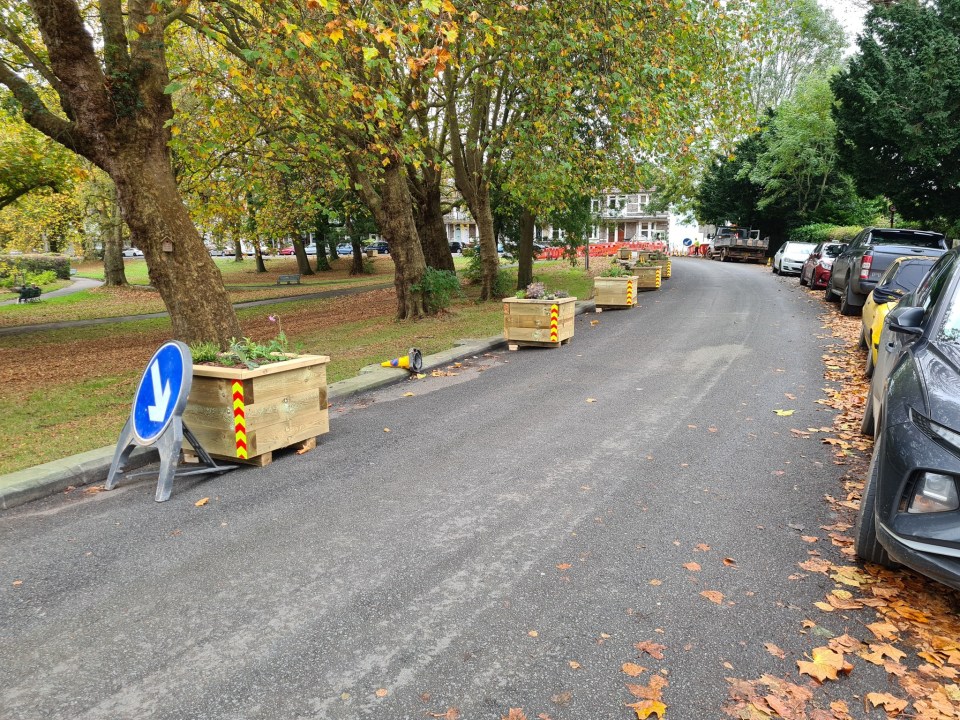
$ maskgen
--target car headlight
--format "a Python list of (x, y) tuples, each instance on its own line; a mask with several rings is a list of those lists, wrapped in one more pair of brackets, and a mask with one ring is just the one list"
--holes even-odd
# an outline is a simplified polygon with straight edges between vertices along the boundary
[(947, 512), (960, 509), (960, 499), (958, 495), (956, 479), (952, 475), (930, 472), (923, 472), (918, 479), (913, 495), (907, 510), (908, 513), (924, 513)]

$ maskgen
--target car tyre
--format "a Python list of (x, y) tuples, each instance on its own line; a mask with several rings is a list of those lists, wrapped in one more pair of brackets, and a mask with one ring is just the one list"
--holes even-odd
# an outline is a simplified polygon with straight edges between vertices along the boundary
[(862, 350), (865, 349), (869, 349), (869, 344), (867, 340), (867, 332), (866, 328), (862, 328), (859, 338), (858, 344), (858, 348)]
[(824, 290), (824, 299), (828, 302), (834, 303), (838, 302), (838, 297), (832, 288), (830, 280), (828, 280)]
[(867, 355), (865, 363), (865, 374), (867, 378), (872, 378), (874, 373), (875, 367), (872, 348), (868, 348)]
[(854, 543), (854, 549), (858, 557), (865, 561), (886, 567), (892, 567), (896, 565), (891, 560), (886, 550), (879, 542), (876, 531), (876, 499), (878, 479), (878, 465), (877, 460), (880, 450), (879, 444), (875, 449), (860, 503), (860, 508), (855, 526)]
[(846, 316), (856, 316), (861, 314), (862, 308), (855, 305), (852, 301), (850, 286), (848, 281), (847, 287), (841, 297), (840, 306), (840, 314)]
[(799, 279), (799, 284), (802, 286), (807, 286), (808, 284), (808, 280), (804, 278), (803, 270), (801, 270), (801, 273)]

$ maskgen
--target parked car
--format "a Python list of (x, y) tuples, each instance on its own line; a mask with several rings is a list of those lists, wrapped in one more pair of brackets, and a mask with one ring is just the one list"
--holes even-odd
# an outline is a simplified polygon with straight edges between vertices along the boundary
[(282, 256), (291, 256), (295, 254), (294, 246), (285, 246), (279, 250), (278, 254)]
[(352, 255), (353, 251), (353, 247), (351, 243), (345, 242), (346, 243), (341, 243), (336, 246), (336, 250), (338, 255), (345, 256)]
[(466, 245), (460, 241), (449, 241), (449, 247), (451, 253), (461, 253)]
[(801, 285), (808, 285), (814, 289), (823, 289), (830, 276), (834, 259), (846, 248), (846, 244), (838, 242), (821, 242), (814, 249), (805, 261), (801, 269), (799, 281)]
[(235, 253), (225, 248), (221, 248), (216, 246), (212, 244), (205, 244), (206, 247), (210, 255), (213, 257), (231, 256)]
[(135, 247), (125, 248), (122, 252), (122, 257), (142, 257), (144, 256), (143, 252), (139, 249)]
[(948, 248), (943, 234), (921, 230), (886, 228), (866, 228), (859, 233), (839, 257), (835, 259), (830, 279), (825, 288), (825, 299), (832, 302), (839, 300), (841, 315), (859, 315), (866, 299), (894, 258), (904, 256), (919, 256), (936, 257), (942, 255)]
[(855, 529), (854, 550), (863, 560), (883, 565), (899, 563), (951, 587), (960, 589), (960, 249), (954, 249), (939, 259), (915, 291), (905, 296), (889, 314), (881, 336), (880, 350), (864, 417), (864, 432), (875, 430), (876, 443)]
[(309, 256), (317, 256), (317, 246), (314, 242), (304, 246), (305, 254)]
[(808, 243), (788, 241), (781, 246), (777, 251), (774, 256), (772, 264), (772, 271), (776, 274), (782, 275), (791, 274), (800, 274), (802, 266), (811, 253), (815, 248), (814, 244)]
[(371, 250), (376, 250), (380, 254), (389, 254), (389, 244), (385, 241), (375, 241), (364, 246), (364, 251)]
[(865, 371), (868, 378), (872, 376), (876, 361), (880, 335), (885, 317), (904, 295), (915, 290), (935, 262), (935, 258), (915, 257), (902, 257), (895, 259), (879, 280), (877, 285), (868, 297), (863, 307), (860, 347), (867, 350)]

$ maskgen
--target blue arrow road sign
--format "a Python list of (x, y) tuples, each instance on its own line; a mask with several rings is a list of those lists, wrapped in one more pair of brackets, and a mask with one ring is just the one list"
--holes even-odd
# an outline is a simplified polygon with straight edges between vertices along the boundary
[(142, 445), (152, 445), (166, 429), (175, 413), (182, 413), (189, 393), (192, 380), (192, 362), (189, 347), (179, 341), (171, 341), (161, 346), (150, 360), (137, 388), (131, 415), (133, 430), (137, 442)]
[(682, 242), (684, 246), (688, 247), (693, 245), (693, 241), (689, 238), (684, 238)]

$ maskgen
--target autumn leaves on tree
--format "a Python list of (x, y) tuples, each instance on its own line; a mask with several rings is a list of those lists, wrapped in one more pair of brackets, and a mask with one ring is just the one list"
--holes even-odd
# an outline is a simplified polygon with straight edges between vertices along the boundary
[[(15, 0), (0, 20), (0, 77), (28, 124), (105, 170), (116, 184), (118, 202), (135, 244), (144, 251), (152, 280), (170, 311), (177, 338), (226, 340), (240, 331), (220, 279), (180, 194), (186, 192), (196, 218), (230, 236), (242, 235), (249, 201), (270, 208), (272, 195), (285, 188), (285, 220), (333, 212), (325, 198), (341, 192), (355, 195), (369, 210), (392, 251), (399, 318), (418, 318), (428, 311), (421, 282), (427, 266), (451, 269), (439, 202), (444, 183), (451, 181), (479, 226), (483, 298), (493, 298), (499, 268), (492, 216), (494, 199), (507, 199), (533, 219), (561, 212), (601, 189), (691, 174), (719, 138), (732, 136), (747, 122), (746, 59), (737, 55), (738, 40), (758, 25), (763, 3), (693, 3), (669, 0), (520, 4), (439, 1), (339, 3), (331, 0), (280, 0), (268, 3), (98, 0), (86, 16), (76, 0)], [(171, 146), (177, 155), (176, 174), (171, 168)]]

